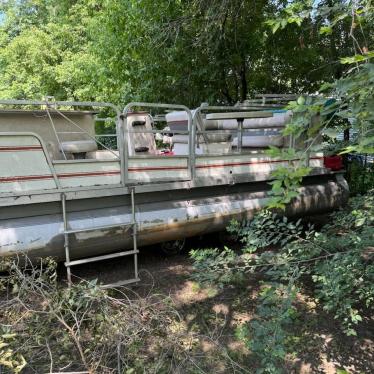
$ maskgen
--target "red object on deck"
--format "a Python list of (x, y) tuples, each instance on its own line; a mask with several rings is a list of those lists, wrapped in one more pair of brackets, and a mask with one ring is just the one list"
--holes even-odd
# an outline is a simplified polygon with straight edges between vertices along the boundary
[(324, 163), (325, 167), (330, 169), (333, 171), (337, 171), (343, 169), (343, 165), (342, 158), (341, 156), (336, 155), (334, 156), (328, 156), (324, 157)]
[(173, 156), (174, 154), (174, 152), (172, 151), (164, 151), (160, 154), (167, 156)]

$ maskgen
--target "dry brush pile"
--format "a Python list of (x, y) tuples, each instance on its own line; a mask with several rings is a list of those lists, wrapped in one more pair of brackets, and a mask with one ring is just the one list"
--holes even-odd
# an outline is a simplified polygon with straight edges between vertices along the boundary
[(127, 289), (103, 290), (94, 282), (81, 282), (69, 288), (64, 287), (56, 282), (56, 264), (49, 259), (36, 267), (27, 260), (27, 266), (22, 268), (13, 262), (9, 264), (9, 272), (1, 279), (0, 326), (0, 368), (6, 372), (23, 373), (49, 373), (83, 371), (89, 373), (135, 373), (139, 372), (156, 373), (201, 372), (195, 359), (197, 335), (187, 330), (186, 326), (169, 299), (159, 295), (151, 294), (143, 298)]

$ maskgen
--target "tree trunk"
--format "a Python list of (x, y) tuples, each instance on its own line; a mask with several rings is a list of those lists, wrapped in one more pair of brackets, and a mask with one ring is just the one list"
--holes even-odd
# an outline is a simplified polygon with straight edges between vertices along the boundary
[(246, 100), (247, 98), (248, 88), (247, 84), (246, 71), (246, 66), (245, 57), (243, 57), (241, 69), (240, 73), (241, 83), (241, 100), (242, 102)]

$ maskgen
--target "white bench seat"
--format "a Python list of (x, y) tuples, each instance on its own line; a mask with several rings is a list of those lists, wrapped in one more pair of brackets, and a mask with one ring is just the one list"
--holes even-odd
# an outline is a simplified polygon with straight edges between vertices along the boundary
[(96, 142), (93, 140), (73, 140), (75, 141), (70, 141), (62, 142), (61, 145), (61, 150), (65, 153), (77, 154), (82, 153), (92, 152), (97, 150), (98, 148)]

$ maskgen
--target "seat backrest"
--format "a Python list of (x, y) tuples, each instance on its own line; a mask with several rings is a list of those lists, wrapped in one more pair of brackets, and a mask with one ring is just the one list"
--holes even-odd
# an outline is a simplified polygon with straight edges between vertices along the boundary
[(158, 154), (157, 150), (154, 134), (145, 132), (146, 131), (152, 130), (151, 116), (147, 113), (138, 113), (127, 113), (128, 138), (127, 137), (129, 157), (130, 156), (145, 154)]

